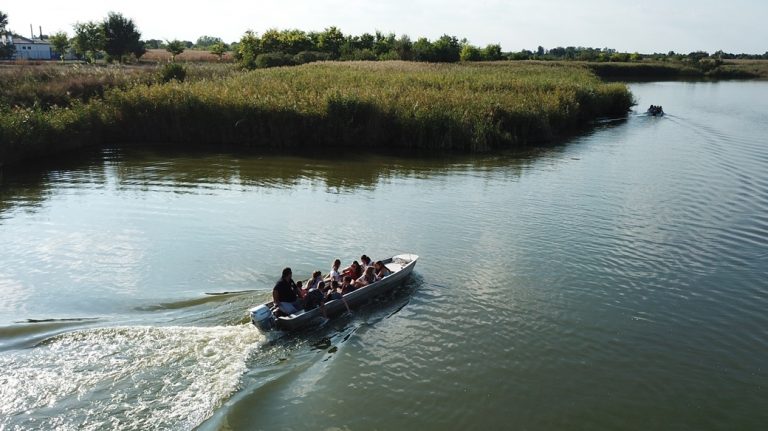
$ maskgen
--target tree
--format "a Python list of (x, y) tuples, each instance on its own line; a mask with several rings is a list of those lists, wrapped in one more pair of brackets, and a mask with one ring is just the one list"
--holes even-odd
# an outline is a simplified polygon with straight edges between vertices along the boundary
[[(305, 32), (297, 29), (293, 29), (289, 30), (284, 30), (277, 33), (277, 44), (279, 49), (275, 52), (281, 52), (293, 55), (300, 53), (298, 52), (308, 51), (313, 48), (313, 44), (311, 40)], [(264, 45), (264, 42), (267, 35), (266, 33), (262, 36), (263, 50), (268, 51)]]
[(513, 60), (517, 61), (522, 60), (529, 60), (535, 56), (536, 55), (533, 51), (522, 49), (524, 50), (522, 50), (518, 52), (513, 52), (509, 53), (507, 57), (509, 60)]
[(224, 41), (220, 38), (211, 36), (204, 35), (199, 37), (195, 43), (195, 47), (204, 49), (209, 48)]
[(166, 45), (165, 49), (171, 54), (171, 62), (175, 62), (176, 56), (184, 52), (186, 48), (186, 42), (175, 39), (171, 41), (166, 41)]
[(435, 55), (434, 61), (439, 62), (458, 62), (460, 58), (461, 45), (459, 41), (455, 36), (443, 35), (433, 43)]
[(435, 57), (434, 48), (431, 42), (426, 38), (422, 37), (412, 44), (413, 59), (417, 61), (428, 62), (435, 61)]
[(560, 59), (566, 56), (566, 49), (562, 47), (556, 47), (554, 48), (553, 48), (548, 51), (548, 55), (555, 58)]
[(219, 42), (210, 46), (210, 52), (218, 57), (218, 59), (220, 62), (227, 51), (227, 46), (223, 42)]
[(503, 59), (501, 46), (498, 44), (490, 44), (481, 50), (481, 54), (483, 61), (497, 61)]
[(404, 60), (408, 61), (413, 60), (413, 44), (410, 39), (408, 35), (403, 35), (395, 41), (393, 49), (397, 54), (400, 60)]
[(476, 47), (469, 44), (464, 44), (460, 52), (460, 61), (479, 61), (482, 59), (480, 50)]
[(342, 32), (334, 26), (333, 26), (326, 29), (322, 32), (318, 34), (318, 49), (323, 52), (330, 54), (332, 59), (338, 59), (340, 55), (341, 46), (345, 43), (345, 38)]
[(95, 59), (98, 52), (103, 49), (105, 39), (103, 25), (90, 21), (85, 23), (78, 23), (74, 25), (75, 35), (72, 42), (73, 47), (78, 54), (85, 57), (88, 62), (92, 63)]
[(55, 52), (59, 53), (62, 63), (63, 63), (65, 59), (66, 52), (70, 46), (70, 41), (66, 32), (60, 31), (51, 36), (49, 40), (53, 46)]
[(292, 30), (285, 30), (269, 29), (261, 36), (260, 40), (261, 50), (266, 53), (285, 53), (293, 55), (298, 54), (299, 52), (311, 50), (314, 47), (312, 42), (305, 32), (296, 29)]
[(241, 66), (247, 69), (252, 69), (256, 68), (256, 58), (262, 53), (260, 40), (257, 34), (250, 30), (248, 30), (242, 37), (238, 44), (237, 48), (235, 51), (235, 58), (240, 62)]
[(687, 57), (692, 63), (697, 63), (701, 61), (703, 59), (709, 57), (709, 56), (708, 52), (704, 51), (696, 51), (688, 54)]
[(358, 39), (358, 46), (354, 47), (360, 49), (368, 49), (373, 50), (376, 39), (375, 36), (369, 33), (363, 33)]
[(110, 12), (103, 22), (104, 42), (104, 49), (111, 58), (115, 58), (122, 63), (124, 59), (127, 55), (132, 54), (138, 58), (142, 56), (146, 51), (143, 44), (140, 40), (141, 34), (137, 29), (133, 21), (119, 13)]
[(150, 39), (143, 42), (146, 49), (157, 49), (164, 48), (164, 44), (162, 40), (154, 39)]
[(396, 36), (392, 33), (385, 35), (376, 30), (375, 35), (374, 52), (377, 56), (381, 56), (387, 53), (393, 49), (395, 45), (396, 40)]
[[(15, 50), (15, 46), (10, 43), (0, 42), (0, 59), (11, 58)], [(5, 29), (8, 23), (8, 16), (0, 10), (0, 35), (5, 35), (6, 31)]]

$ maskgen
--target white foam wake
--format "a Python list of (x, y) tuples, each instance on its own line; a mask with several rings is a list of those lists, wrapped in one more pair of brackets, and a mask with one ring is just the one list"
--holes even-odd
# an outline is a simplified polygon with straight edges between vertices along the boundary
[(0, 428), (93, 429), (190, 429), (201, 423), (231, 394), (237, 390), (249, 356), (263, 340), (263, 335), (248, 325), (230, 327), (124, 327), (92, 329), (63, 334), (34, 349), (6, 352), (0, 356)]

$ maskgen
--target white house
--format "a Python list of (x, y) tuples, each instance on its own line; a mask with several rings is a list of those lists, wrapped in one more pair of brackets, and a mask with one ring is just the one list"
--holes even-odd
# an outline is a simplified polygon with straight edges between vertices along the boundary
[(0, 36), (0, 41), (7, 43), (12, 43), (15, 47), (14, 59), (41, 60), (51, 60), (53, 57), (53, 52), (51, 44), (47, 40), (35, 38), (31, 39), (19, 36), (12, 36), (9, 34), (7, 35)]

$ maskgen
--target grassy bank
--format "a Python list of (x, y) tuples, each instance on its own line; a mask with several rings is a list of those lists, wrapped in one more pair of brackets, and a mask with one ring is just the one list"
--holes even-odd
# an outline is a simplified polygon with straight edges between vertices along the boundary
[(166, 84), (138, 79), (130, 84), (112, 86), (97, 97), (77, 98), (56, 106), (4, 106), (0, 122), (0, 163), (49, 154), (70, 148), (104, 143), (143, 142), (191, 144), (224, 144), (265, 147), (296, 148), (350, 147), (376, 150), (385, 148), (484, 151), (546, 141), (580, 127), (597, 117), (623, 115), (632, 104), (632, 96), (623, 84), (604, 84), (589, 71), (577, 65), (495, 63), (451, 65), (396, 62), (313, 63), (305, 66), (223, 74)]
[(706, 61), (698, 63), (675, 61), (664, 62), (654, 61), (615, 63), (582, 62), (583, 65), (602, 78), (611, 79), (632, 80), (636, 79), (645, 80), (674, 79), (768, 79), (768, 60), (725, 60), (722, 64)]

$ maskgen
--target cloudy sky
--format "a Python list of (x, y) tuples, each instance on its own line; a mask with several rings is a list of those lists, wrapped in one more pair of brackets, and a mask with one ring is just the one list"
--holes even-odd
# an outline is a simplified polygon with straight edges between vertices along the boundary
[(499, 42), (505, 51), (561, 46), (607, 47), (630, 52), (689, 52), (694, 50), (758, 53), (768, 52), (768, 0), (480, 0), (405, 0), (373, 1), (332, 0), (318, 1), (296, 0), (221, 0), (214, 2), (83, 0), (38, 0), (33, 2), (13, 1), (0, 3), (0, 10), (9, 15), (9, 29), (26, 36), (32, 23), (36, 33), (41, 25), (45, 34), (63, 30), (71, 34), (74, 23), (101, 19), (110, 11), (119, 12), (135, 21), (144, 38), (196, 40), (201, 35), (219, 36), (227, 42), (237, 41), (248, 28), (260, 33), (269, 28), (319, 30), (335, 24), (346, 34), (359, 34), (377, 30), (433, 39), (445, 34), (465, 37), (476, 46)]

